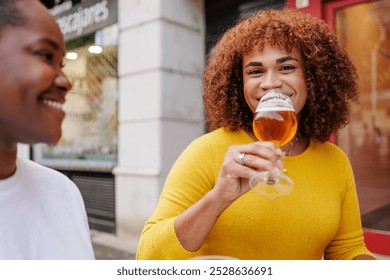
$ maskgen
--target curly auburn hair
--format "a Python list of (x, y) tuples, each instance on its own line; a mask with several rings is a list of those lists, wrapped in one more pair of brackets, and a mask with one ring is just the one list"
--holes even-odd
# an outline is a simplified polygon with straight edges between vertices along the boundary
[(264, 45), (277, 46), (285, 49), (290, 52), (294, 48), (300, 51), (303, 63), (305, 80), (308, 94), (306, 103), (301, 113), (299, 127), (300, 133), (324, 143), (334, 132), (348, 124), (351, 102), (357, 99), (358, 90), (356, 69), (335, 35), (324, 21), (296, 10), (286, 8), (282, 10), (268, 10), (260, 11), (248, 18), (238, 23), (223, 35), (208, 56), (208, 61), (203, 77), (203, 99), (205, 108), (206, 122), (210, 131), (222, 127), (235, 131), (241, 129), (251, 132), (253, 115), (245, 100), (243, 89), (242, 66), (243, 55), (247, 54), (256, 46), (261, 52)]

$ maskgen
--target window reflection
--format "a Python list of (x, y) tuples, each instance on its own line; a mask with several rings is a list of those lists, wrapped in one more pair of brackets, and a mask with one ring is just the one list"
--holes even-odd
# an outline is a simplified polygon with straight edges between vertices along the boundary
[(338, 144), (347, 152), (354, 169), (358, 191), (365, 195), (359, 195), (361, 210), (363, 214), (372, 210), (390, 203), (390, 190), (389, 186), (390, 178), (390, 68), (390, 1), (384, 0), (355, 5), (336, 11), (336, 32), (356, 65), (359, 78), (360, 96), (360, 102), (353, 105), (351, 124), (340, 133)]

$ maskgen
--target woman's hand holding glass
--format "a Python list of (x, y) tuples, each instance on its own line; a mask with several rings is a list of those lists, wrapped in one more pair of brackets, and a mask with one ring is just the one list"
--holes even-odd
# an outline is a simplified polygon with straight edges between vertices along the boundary
[[(256, 109), (253, 124), (253, 131), (258, 141), (249, 144), (230, 147), (225, 156), (225, 160), (223, 164), (214, 190), (219, 193), (218, 197), (233, 201), (251, 189), (255, 192), (268, 198), (274, 198), (287, 195), (293, 190), (293, 181), (279, 170), (283, 165), (282, 161), (284, 155), (280, 147), (290, 142), (296, 134), (297, 130), (297, 119), (294, 107), (290, 98), (286, 93), (276, 89), (266, 91)], [(258, 173), (254, 170), (262, 170)]]
[[(276, 89), (273, 89), (266, 92), (261, 99), (256, 109), (253, 124), (253, 131), (258, 140), (263, 141), (269, 141), (280, 147), (290, 142), (294, 137), (297, 131), (297, 119), (294, 107), (291, 100), (288, 95), (281, 91)], [(273, 198), (283, 196), (290, 194), (294, 186), (293, 181), (279, 170), (276, 170), (272, 172), (268, 171), (260, 172), (249, 180), (249, 187), (259, 194), (269, 198)]]

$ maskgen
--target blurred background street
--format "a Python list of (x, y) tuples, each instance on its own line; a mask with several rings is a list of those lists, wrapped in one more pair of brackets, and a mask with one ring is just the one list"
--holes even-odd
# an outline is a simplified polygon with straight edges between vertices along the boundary
[(95, 253), (95, 258), (98, 260), (131, 260), (136, 259), (134, 255), (128, 252), (121, 250), (116, 249), (111, 247), (95, 243), (93, 245)]
[(133, 241), (121, 240), (113, 235), (100, 232), (99, 231), (91, 230), (91, 237), (96, 260), (134, 260), (136, 251), (137, 241)]

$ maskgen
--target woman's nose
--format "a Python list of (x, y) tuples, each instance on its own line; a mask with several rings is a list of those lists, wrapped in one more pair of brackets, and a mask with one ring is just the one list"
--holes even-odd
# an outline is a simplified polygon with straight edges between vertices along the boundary
[(56, 78), (54, 82), (56, 86), (57, 87), (63, 91), (67, 92), (72, 88), (72, 84), (71, 83), (67, 77), (63, 72), (64, 71), (60, 71)]
[(267, 90), (267, 89), (276, 88), (282, 86), (282, 81), (277, 73), (271, 72), (272, 71), (265, 73), (262, 78), (260, 85), (261, 88)]

